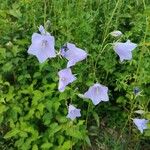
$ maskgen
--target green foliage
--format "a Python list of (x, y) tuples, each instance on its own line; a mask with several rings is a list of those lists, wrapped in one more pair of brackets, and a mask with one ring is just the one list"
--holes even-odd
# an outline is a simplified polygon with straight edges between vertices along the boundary
[[(150, 123), (148, 126), (149, 129), (145, 130), (143, 135), (140, 134), (135, 126), (132, 122), (132, 118), (136, 117), (150, 119), (150, 86), (150, 73), (149, 75), (150, 57), (150, 6), (148, 0), (135, 0), (131, 1), (127, 0), (105, 0), (101, 1), (91, 0), (78, 0), (74, 1), (64, 0), (6, 0), (1, 2), (0, 7), (0, 66), (1, 70), (0, 77), (0, 149), (39, 150), (37, 149), (48, 150), (91, 149), (91, 146), (96, 149), (139, 149), (145, 144), (145, 149), (149, 146), (147, 141), (150, 137)], [(72, 84), (62, 93), (58, 92), (57, 86), (58, 80), (57, 74), (58, 70), (66, 67), (66, 61), (58, 57), (47, 61), (40, 65), (38, 60), (33, 56), (27, 54), (27, 50), (31, 42), (31, 37), (34, 32), (38, 32), (38, 26), (42, 24), (46, 25), (46, 20), (51, 21), (48, 30), (55, 38), (57, 52), (65, 42), (71, 42), (77, 44), (77, 46), (87, 50), (89, 55), (87, 59), (77, 64), (72, 70), (77, 76), (78, 80)], [(114, 30), (119, 30), (123, 32), (123, 37), (117, 40), (124, 41), (129, 38), (133, 42), (138, 43), (138, 47), (133, 53), (133, 60), (120, 63), (118, 57), (112, 49), (112, 43), (117, 41), (108, 34)], [(106, 103), (101, 103), (95, 107), (88, 101), (81, 99), (77, 95), (85, 92), (88, 87), (97, 81), (109, 87), (110, 102)], [(71, 102), (81, 108), (82, 112), (82, 117), (72, 122), (66, 117), (67, 113), (67, 104)], [(134, 87), (139, 87), (140, 91), (137, 96), (133, 92)], [(136, 114), (135, 110), (143, 110), (144, 114)], [(87, 113), (88, 107), (90, 108)]]

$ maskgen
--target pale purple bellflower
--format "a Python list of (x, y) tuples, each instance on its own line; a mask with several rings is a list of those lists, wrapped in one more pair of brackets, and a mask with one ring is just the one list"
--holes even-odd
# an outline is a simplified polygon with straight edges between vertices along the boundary
[(75, 65), (76, 63), (83, 60), (87, 57), (87, 53), (83, 50), (75, 46), (75, 44), (69, 43), (68, 43), (61, 48), (61, 52), (60, 52), (62, 56), (68, 60), (67, 67), (68, 68)]
[(87, 98), (91, 99), (94, 105), (96, 105), (102, 101), (109, 101), (108, 92), (108, 88), (107, 87), (102, 85), (98, 83), (95, 84), (89, 88), (87, 92), (85, 93), (84, 94), (85, 98)]
[(77, 117), (80, 117), (81, 116), (80, 111), (80, 109), (78, 109), (72, 105), (69, 105), (67, 118), (71, 118), (69, 119), (73, 120)]
[(133, 119), (133, 121), (134, 123), (140, 131), (142, 134), (143, 132), (144, 131), (142, 130), (147, 129), (147, 124), (149, 121), (145, 119), (140, 119), (137, 118)]
[(76, 78), (72, 73), (70, 68), (66, 68), (66, 69), (61, 70), (58, 72), (59, 78), (59, 82), (58, 89), (61, 93), (62, 92), (64, 91), (66, 86), (76, 80)]
[(40, 63), (42, 63), (48, 59), (49, 58), (56, 57), (55, 49), (54, 46), (55, 42), (54, 37), (49, 34), (51, 33), (46, 32), (46, 31), (42, 25), (41, 27), (40, 25), (39, 30), (41, 34), (37, 33), (33, 33), (32, 38), (32, 44), (30, 46), (28, 50), (28, 53), (36, 56)]
[(118, 42), (114, 43), (114, 46), (113, 47), (115, 52), (119, 55), (121, 63), (123, 60), (131, 60), (132, 58), (132, 50), (134, 50), (137, 46), (137, 44), (133, 43), (129, 40), (126, 41), (128, 42), (122, 43), (123, 42)]

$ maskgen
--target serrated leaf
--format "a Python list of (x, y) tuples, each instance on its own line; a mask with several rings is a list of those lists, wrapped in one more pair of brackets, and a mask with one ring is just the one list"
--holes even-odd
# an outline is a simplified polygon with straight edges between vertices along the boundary
[(42, 144), (41, 147), (43, 150), (46, 150), (44, 149), (49, 150), (49, 148), (50, 148), (54, 145), (51, 143), (47, 143), (49, 142)]
[(38, 150), (38, 147), (35, 143), (32, 148), (32, 150)]
[(6, 138), (4, 139), (10, 138), (17, 135), (20, 131), (19, 130), (15, 128), (16, 129), (13, 129), (5, 134), (4, 138)]

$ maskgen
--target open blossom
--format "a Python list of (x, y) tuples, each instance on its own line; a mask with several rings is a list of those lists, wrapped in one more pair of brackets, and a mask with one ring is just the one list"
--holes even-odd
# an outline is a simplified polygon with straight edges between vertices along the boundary
[(68, 68), (74, 65), (78, 62), (83, 60), (87, 57), (87, 53), (83, 50), (79, 48), (77, 48), (74, 44), (70, 43), (67, 43), (66, 45), (62, 47), (61, 51), (61, 55), (68, 60), (67, 67)]
[(64, 91), (66, 86), (76, 80), (76, 78), (72, 73), (70, 68), (66, 68), (66, 69), (61, 70), (58, 72), (59, 78), (59, 84), (58, 89), (61, 93), (62, 92)]
[(28, 51), (29, 54), (35, 55), (38, 59), (40, 63), (44, 63), (42, 62), (46, 61), (46, 59), (54, 57), (56, 57), (56, 55), (54, 47), (55, 42), (54, 37), (49, 34), (51, 33), (46, 32), (43, 26), (41, 26), (40, 25), (39, 30), (41, 33), (42, 34), (34, 33), (33, 32), (32, 39), (32, 43), (29, 48)]
[(140, 131), (142, 134), (143, 132), (144, 131), (142, 130), (147, 129), (147, 124), (149, 121), (145, 119), (140, 119), (137, 118), (133, 119), (133, 121), (134, 123)]
[(110, 34), (115, 37), (118, 37), (122, 35), (122, 32), (118, 30), (116, 30), (110, 33)]
[(91, 99), (94, 105), (96, 105), (102, 101), (109, 101), (108, 92), (108, 88), (107, 87), (102, 85), (98, 83), (95, 84), (88, 89), (88, 90), (84, 95), (85, 97)]
[(69, 119), (73, 120), (77, 117), (80, 117), (81, 116), (80, 111), (80, 109), (78, 109), (72, 105), (69, 105), (67, 118), (71, 118)]
[(132, 50), (134, 50), (137, 46), (137, 44), (133, 43), (129, 40), (126, 40), (128, 41), (124, 43), (118, 42), (114, 43), (114, 47), (113, 47), (115, 52), (119, 55), (121, 63), (123, 60), (131, 60), (132, 58)]

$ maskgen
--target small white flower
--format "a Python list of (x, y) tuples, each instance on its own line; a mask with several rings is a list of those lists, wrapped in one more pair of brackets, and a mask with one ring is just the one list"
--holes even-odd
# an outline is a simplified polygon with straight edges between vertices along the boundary
[(142, 110), (137, 110), (133, 112), (135, 112), (135, 113), (139, 114), (143, 114), (146, 113)]
[(115, 37), (118, 37), (122, 35), (122, 32), (118, 30), (111, 32), (110, 34)]

